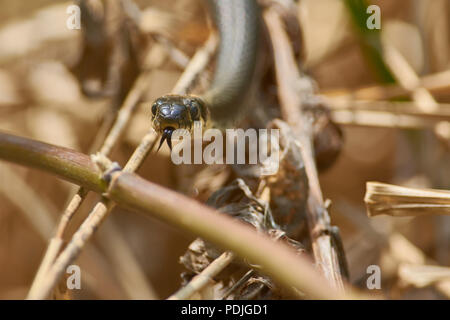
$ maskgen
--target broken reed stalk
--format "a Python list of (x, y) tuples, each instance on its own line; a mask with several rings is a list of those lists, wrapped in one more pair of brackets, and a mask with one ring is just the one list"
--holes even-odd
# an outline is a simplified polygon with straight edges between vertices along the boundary
[(178, 291), (169, 297), (168, 300), (187, 300), (195, 293), (202, 290), (205, 286), (214, 281), (214, 277), (218, 275), (222, 271), (233, 261), (235, 257), (232, 252), (227, 251), (223, 253), (203, 270), (191, 280), (190, 280), (188, 284), (183, 287)]
[(396, 217), (427, 215), (450, 215), (450, 191), (445, 190), (412, 188), (376, 182), (367, 182), (366, 187), (366, 193), (364, 199), (367, 209), (368, 215), (371, 217), (384, 214)]
[[(87, 238), (93, 234), (88, 230), (98, 227), (98, 225), (92, 226), (91, 223), (100, 224), (114, 206), (106, 201), (102, 200), (102, 205), (97, 205), (85, 221), (86, 223), (91, 215), (99, 218), (89, 220), (90, 223), (82, 224), (68, 245), (62, 253), (69, 252), (59, 259), (56, 255), (61, 247), (62, 241), (51, 241), (51, 252), (45, 254), (42, 266), (38, 271), (37, 275), (28, 295), (28, 299), (37, 299), (44, 298), (48, 295), (47, 290), (51, 290), (56, 283), (57, 279), (64, 271), (68, 264), (76, 258), (85, 242), (83, 242), (77, 246), (73, 245), (76, 234), (83, 229), (82, 235)], [(148, 73), (138, 78), (136, 85), (127, 97), (124, 103), (124, 108), (120, 110), (116, 122), (106, 140), (98, 155), (103, 156), (108, 155), (120, 137), (132, 113), (139, 101), (144, 91), (148, 86)], [(217, 44), (217, 37), (213, 34), (207, 41), (205, 45), (196, 52), (174, 88), (173, 92), (178, 94), (185, 93), (198, 76), (206, 67), (214, 51)], [(133, 172), (142, 164), (147, 154), (153, 147), (156, 140), (156, 133), (151, 129), (148, 134), (142, 139), (140, 145), (136, 148), (135, 152), (125, 166), (124, 171)], [(78, 194), (74, 197), (69, 205), (70, 210), (66, 210), (67, 215), (63, 216), (62, 221), (69, 221), (83, 200), (79, 193), (85, 191), (81, 188)], [(50, 263), (56, 260), (55, 265), (50, 269)], [(46, 275), (49, 280), (42, 279), (47, 272), (52, 274)]]
[[(298, 255), (291, 247), (279, 242), (275, 242), (266, 236), (256, 233), (252, 228), (194, 200), (178, 193), (145, 180), (132, 173), (126, 172), (113, 172), (110, 184), (103, 180), (96, 166), (88, 156), (69, 149), (58, 147), (28, 139), (14, 136), (0, 132), (0, 158), (46, 171), (98, 193), (104, 194), (109, 199), (120, 205), (157, 218), (177, 227), (190, 232), (234, 253), (242, 258), (248, 259), (251, 263), (260, 265), (262, 271), (287, 289), (293, 289), (303, 292), (311, 298), (324, 299), (345, 299), (366, 298), (349, 287), (344, 293), (331, 286), (316, 270), (309, 259)], [(85, 223), (90, 223), (100, 217), (91, 215)]]
[(301, 111), (302, 100), (297, 85), (300, 79), (300, 73), (294, 56), (292, 47), (283, 25), (283, 21), (275, 9), (269, 8), (264, 11), (263, 16), (268, 29), (274, 53), (278, 91), (283, 118), (288, 122), (297, 134), (302, 147), (302, 153), (309, 184), (308, 206), (306, 211), (309, 231), (311, 239), (315, 261), (326, 278), (333, 286), (341, 290), (344, 288), (341, 266), (345, 264), (339, 261), (342, 255), (335, 245), (330, 233), (331, 228), (329, 215), (325, 206), (319, 182), (318, 175), (313, 155), (311, 121)]

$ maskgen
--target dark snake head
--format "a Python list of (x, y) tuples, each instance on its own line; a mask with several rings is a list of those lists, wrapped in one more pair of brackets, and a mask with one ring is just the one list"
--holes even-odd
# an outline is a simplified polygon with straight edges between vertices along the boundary
[(207, 108), (201, 99), (193, 96), (177, 95), (167, 95), (156, 99), (151, 108), (152, 116), (152, 124), (154, 128), (162, 137), (158, 149), (158, 151), (166, 139), (170, 149), (172, 149), (171, 138), (173, 132), (177, 129), (186, 129), (190, 131), (192, 130), (195, 121), (200, 121), (203, 125), (207, 119)]

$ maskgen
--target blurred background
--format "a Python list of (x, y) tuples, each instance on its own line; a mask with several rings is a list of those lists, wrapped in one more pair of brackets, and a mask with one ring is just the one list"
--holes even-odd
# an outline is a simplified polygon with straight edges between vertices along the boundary
[[(204, 0), (145, 0), (125, 1), (128, 16), (140, 15), (137, 27), (115, 11), (111, 1), (92, 1), (90, 21), (79, 30), (71, 30), (66, 27), (70, 2), (53, 0), (17, 1), (0, 0), (0, 130), (89, 153), (104, 136), (113, 113), (122, 103), (144, 65), (150, 65), (149, 86), (111, 158), (123, 165), (150, 126), (150, 101), (172, 90), (188, 59), (206, 40), (210, 31)], [(324, 196), (332, 201), (330, 212), (332, 223), (341, 229), (353, 284), (365, 289), (368, 265), (380, 265), (382, 273), (382, 294), (391, 299), (448, 299), (450, 295), (448, 268), (450, 264), (450, 217), (442, 216), (399, 218), (383, 216), (368, 219), (363, 200), (367, 181), (378, 181), (408, 186), (446, 189), (450, 188), (450, 124), (442, 120), (438, 126), (419, 126), (415, 128), (400, 128), (385, 122), (369, 126), (354, 124), (348, 125), (342, 119), (345, 141), (337, 162), (320, 176)], [(179, 288), (182, 268), (178, 260), (194, 237), (160, 222), (120, 208), (116, 208), (77, 261), (82, 270), (82, 290), (73, 290), (73, 299), (110, 299), (165, 298)], [(59, 217), (77, 187), (47, 174), (0, 161), (0, 299), (20, 299), (25, 298)], [(302, 67), (317, 83), (319, 93), (329, 100), (332, 106), (353, 93), (361, 93), (361, 88), (382, 88), (388, 81), (382, 78), (364, 51), (362, 35), (354, 23), (348, 6), (341, 0), (299, 0), (297, 13), (302, 30), (304, 55)], [(446, 0), (376, 0), (381, 10), (380, 42), (394, 47), (419, 77), (442, 74), (433, 84), (440, 89), (431, 92), (440, 107), (450, 102), (450, 69), (450, 2)], [(167, 149), (163, 148), (157, 155), (151, 154), (138, 172), (144, 178), (203, 200), (208, 196), (200, 191), (205, 184), (212, 191), (225, 182), (231, 172), (197, 167), (194, 178), (193, 169), (173, 166)], [(425, 265), (447, 266), (447, 277), (439, 281), (428, 281), (419, 268)], [(99, 196), (91, 193), (75, 219), (80, 223)], [(86, 27), (97, 32), (84, 32)]]

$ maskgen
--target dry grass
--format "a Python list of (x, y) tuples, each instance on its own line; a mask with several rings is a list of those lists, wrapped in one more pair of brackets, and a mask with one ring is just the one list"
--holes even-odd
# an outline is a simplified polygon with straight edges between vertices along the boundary
[[(350, 277), (347, 282), (368, 296), (400, 299), (449, 299), (450, 217), (448, 216), (448, 190), (450, 186), (450, 129), (449, 130), (450, 76), (450, 5), (447, 1), (381, 0), (376, 2), (382, 8), (382, 27), (380, 35), (384, 50), (379, 55), (397, 84), (380, 83), (376, 69), (361, 47), (362, 40), (341, 0), (301, 0), (287, 16), (275, 9), (282, 21), (294, 17), (303, 32), (303, 39), (288, 27), (290, 51), (262, 50), (268, 72), (259, 80), (255, 105), (263, 106), (253, 113), (247, 125), (264, 126), (275, 117), (288, 118), (294, 112), (285, 105), (301, 105), (305, 100), (292, 84), (303, 78), (306, 72), (315, 82), (311, 95), (321, 96), (345, 135), (339, 159), (327, 170), (317, 173), (313, 164), (304, 161), (310, 183), (309, 231), (296, 238), (305, 245), (307, 253), (319, 261), (331, 283), (340, 288), (342, 282), (337, 251), (345, 251)], [(103, 57), (86, 50), (86, 40), (81, 31), (68, 30), (64, 27), (68, 2), (33, 1), (33, 4), (0, 0), (0, 130), (77, 150), (85, 154), (99, 151), (124, 167), (150, 129), (150, 101), (169, 92), (200, 92), (209, 85), (215, 62), (210, 62), (218, 38), (211, 34), (203, 0), (134, 1), (143, 14), (138, 22), (130, 5), (127, 18), (113, 5), (113, 16), (105, 25), (106, 46), (101, 48)], [(234, 256), (225, 254), (180, 291), (180, 274), (186, 271), (177, 261), (195, 238), (181, 228), (113, 206), (113, 203), (39, 171), (5, 162), (0, 162), (0, 299), (24, 299), (29, 293), (33, 298), (63, 248), (73, 248), (74, 236), (94, 207), (103, 212), (101, 220), (112, 210), (106, 221), (86, 244), (78, 242), (75, 252), (81, 255), (74, 262), (82, 268), (82, 290), (54, 290), (52, 297), (57, 299), (147, 299), (174, 297), (221, 298), (229, 289), (247, 291), (273, 285), (248, 268), (227, 278), (221, 275)], [(131, 169), (143, 178), (204, 202), (216, 191), (243, 174), (223, 166), (173, 166), (165, 146), (157, 154), (150, 154)], [(382, 275), (381, 290), (368, 290), (366, 286), (368, 265), (380, 265)], [(267, 200), (278, 196), (269, 183), (261, 181), (251, 187), (252, 193)], [(333, 225), (340, 228), (344, 248), (337, 249), (330, 234)], [(97, 7), (107, 6), (108, 1), (86, 1)], [(65, 251), (66, 262), (78, 256)], [(301, 59), (301, 69), (288, 64)], [(381, 181), (366, 188), (367, 181)], [(65, 271), (53, 269), (53, 277)], [(266, 21), (272, 33), (277, 28)], [(131, 30), (128, 35), (116, 31)], [(196, 59), (191, 58), (203, 47)], [(278, 292), (273, 297), (286, 296)]]

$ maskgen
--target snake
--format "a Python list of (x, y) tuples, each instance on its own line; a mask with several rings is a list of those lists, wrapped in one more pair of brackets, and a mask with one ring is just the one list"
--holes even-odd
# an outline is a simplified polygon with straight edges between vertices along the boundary
[(191, 129), (196, 121), (200, 121), (205, 126), (212, 126), (221, 128), (238, 120), (246, 111), (243, 101), (249, 89), (256, 65), (258, 44), (258, 37), (260, 25), (259, 7), (255, 0), (208, 0), (209, 5), (213, 20), (219, 34), (219, 44), (216, 65), (210, 86), (205, 92), (199, 95), (184, 95), (170, 94), (157, 98), (151, 106), (152, 126), (161, 136), (159, 147), (166, 141), (170, 149), (172, 149), (172, 133), (177, 129)]

